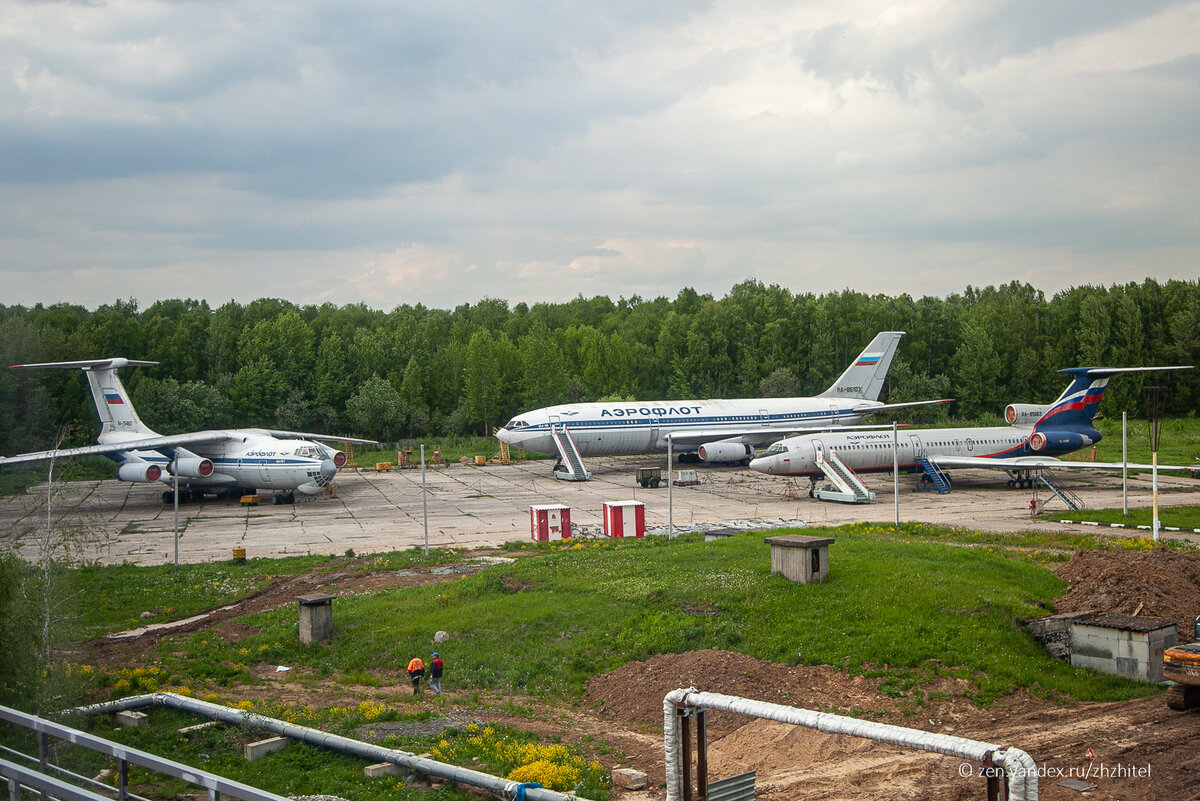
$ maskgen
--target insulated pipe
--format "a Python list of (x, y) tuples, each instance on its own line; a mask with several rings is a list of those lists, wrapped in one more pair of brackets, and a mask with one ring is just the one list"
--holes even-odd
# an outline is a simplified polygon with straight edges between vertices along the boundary
[(664, 747), (666, 766), (667, 801), (681, 801), (684, 768), (680, 761), (679, 726), (676, 710), (680, 706), (726, 711), (816, 729), (823, 732), (856, 736), (890, 744), (964, 758), (983, 764), (995, 764), (1004, 767), (1008, 778), (1009, 801), (1037, 801), (1037, 766), (1033, 759), (1023, 751), (953, 736), (814, 711), (720, 694), (703, 692), (689, 688), (675, 690), (665, 696), (663, 705)]
[[(513, 798), (520, 783), (488, 774), (420, 757), (409, 752), (387, 748), (248, 712), (172, 693), (160, 692), (80, 707), (68, 711), (86, 715), (107, 714), (150, 706), (162, 706), (182, 710), (227, 723), (263, 729), (282, 736), (338, 751), (376, 762), (388, 762), (406, 767), (424, 774), (501, 793), (508, 798)], [(531, 801), (587, 801), (577, 796), (535, 787), (525, 787), (525, 797)]]

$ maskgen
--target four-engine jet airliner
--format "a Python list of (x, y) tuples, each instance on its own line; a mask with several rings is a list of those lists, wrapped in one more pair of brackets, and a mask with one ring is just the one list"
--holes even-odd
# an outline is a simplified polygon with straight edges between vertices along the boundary
[[(923, 458), (942, 471), (951, 468), (993, 468), (1008, 471), (1010, 487), (1031, 488), (1035, 471), (1051, 468), (1120, 469), (1123, 463), (1064, 461), (1056, 458), (1096, 444), (1103, 435), (1091, 424), (1111, 376), (1118, 373), (1189, 369), (1183, 367), (1071, 368), (1058, 371), (1073, 376), (1072, 382), (1057, 400), (1050, 405), (1010, 404), (1004, 412), (1009, 426), (946, 428), (902, 431), (896, 444), (899, 470), (918, 473), (926, 468), (918, 461)], [(893, 470), (893, 431), (859, 431), (797, 436), (778, 441), (749, 464), (757, 472), (787, 476), (809, 476), (814, 482), (823, 472), (817, 459), (825, 460), (832, 451), (844, 465), (856, 472), (884, 472)], [(1128, 468), (1151, 469), (1152, 465), (1128, 464)], [(1160, 469), (1182, 469), (1159, 465)]]
[(944, 401), (884, 404), (877, 399), (903, 332), (880, 332), (829, 389), (816, 397), (574, 403), (547, 407), (519, 414), (495, 434), (504, 443), (538, 453), (566, 456), (555, 441), (560, 435), (570, 437), (581, 456), (631, 455), (666, 451), (669, 436), (676, 452), (697, 452), (700, 460), (711, 463), (744, 461), (753, 456), (754, 450), (798, 431), (850, 425), (878, 411)]
[[(308, 433), (258, 429), (212, 430), (166, 436), (158, 435), (141, 421), (115, 371), (124, 366), (152, 366), (158, 362), (112, 358), (108, 359), (16, 365), (9, 369), (57, 368), (83, 370), (89, 382), (102, 426), (97, 445), (29, 453), (0, 459), (0, 465), (16, 465), (84, 455), (104, 455), (118, 463), (117, 478), (122, 481), (173, 484), (178, 476), (181, 500), (200, 500), (205, 492), (226, 495), (252, 494), (259, 488), (275, 491), (277, 502), (293, 503), (295, 490), (308, 495), (317, 494), (330, 483), (339, 468), (347, 462), (344, 452), (325, 445), (321, 441), (376, 444), (372, 441)], [(173, 491), (163, 492), (163, 502), (173, 501)]]

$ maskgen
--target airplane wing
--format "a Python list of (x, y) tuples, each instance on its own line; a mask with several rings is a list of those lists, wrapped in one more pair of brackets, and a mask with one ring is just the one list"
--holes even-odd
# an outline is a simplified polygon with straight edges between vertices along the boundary
[[(771, 444), (783, 438), (805, 434), (814, 434), (855, 430), (891, 430), (892, 424), (881, 424), (877, 425), (835, 425), (799, 427), (761, 427), (736, 430), (725, 428), (717, 430), (711, 429), (699, 429), (676, 431), (669, 436), (676, 445), (690, 446), (725, 441), (743, 441), (758, 447)], [(908, 427), (901, 424), (901, 428)]]
[(921, 401), (874, 405), (857, 407), (853, 410), (855, 414), (869, 414), (885, 410), (915, 407), (920, 406), (953, 402), (956, 399), (941, 399)]
[(312, 440), (324, 442), (347, 442), (357, 444), (380, 445), (380, 441), (342, 436), (320, 434), (305, 432), (296, 432), (265, 429), (266, 433), (277, 438), (284, 439)]
[[(1055, 469), (1078, 469), (1119, 470), (1125, 467), (1138, 470), (1151, 470), (1154, 466), (1149, 464), (1063, 460), (1052, 457), (1018, 457), (1002, 458), (947, 456), (936, 456), (929, 459), (940, 468), (984, 468), (1014, 470)], [(1158, 470), (1193, 471), (1199, 469), (1194, 466), (1164, 465), (1159, 464)]]
[(10, 465), (25, 464), (49, 461), (53, 459), (92, 455), (104, 455), (121, 452), (138, 451), (159, 451), (229, 441), (237, 438), (227, 431), (205, 431), (169, 436), (147, 437), (82, 447), (51, 450), (22, 454), (11, 457), (0, 457), (0, 465)]

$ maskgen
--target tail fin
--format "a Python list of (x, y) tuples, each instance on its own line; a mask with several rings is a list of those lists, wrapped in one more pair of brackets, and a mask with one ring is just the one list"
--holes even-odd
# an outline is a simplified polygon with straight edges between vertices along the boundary
[(878, 399), (886, 376), (903, 332), (888, 331), (879, 333), (829, 389), (821, 393), (821, 397), (848, 397), (874, 401)]
[(98, 442), (104, 444), (112, 439), (127, 438), (131, 435), (142, 436), (156, 436), (156, 432), (145, 426), (137, 415), (127, 392), (117, 376), (116, 369), (126, 366), (153, 366), (159, 362), (112, 358), (108, 359), (16, 365), (9, 369), (37, 369), (46, 368), (69, 369), (82, 369), (87, 377), (102, 426)]
[(1094, 417), (1111, 376), (1121, 373), (1193, 369), (1189, 366), (1167, 366), (1160, 367), (1109, 368), (1105, 367), (1085, 368), (1068, 368), (1057, 371), (1074, 376), (1071, 384), (1034, 425), (1035, 429), (1051, 426), (1057, 429), (1072, 430), (1091, 429)]

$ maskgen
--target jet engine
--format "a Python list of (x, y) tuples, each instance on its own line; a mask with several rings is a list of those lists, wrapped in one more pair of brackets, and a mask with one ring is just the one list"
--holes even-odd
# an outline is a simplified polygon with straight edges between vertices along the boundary
[(182, 478), (205, 478), (211, 476), (214, 470), (214, 465), (210, 459), (198, 457), (184, 457), (175, 459), (171, 466), (174, 474)]
[(1005, 419), (1010, 425), (1019, 426), (1030, 426), (1037, 422), (1053, 405), (1017, 404), (1010, 404), (1005, 408), (1004, 415)]
[(1048, 430), (1050, 431), (1036, 431), (1029, 438), (1029, 448), (1037, 453), (1048, 452), (1053, 453), (1072, 452), (1092, 445), (1099, 441), (1099, 436), (1092, 437), (1078, 432)]
[(715, 442), (701, 445), (698, 451), (699, 458), (706, 463), (723, 463), (744, 461), (753, 457), (754, 451), (752, 447), (743, 443), (733, 442)]
[(162, 477), (162, 470), (158, 465), (145, 462), (127, 462), (120, 465), (117, 470), (117, 476), (118, 480), (130, 482), (156, 482)]

